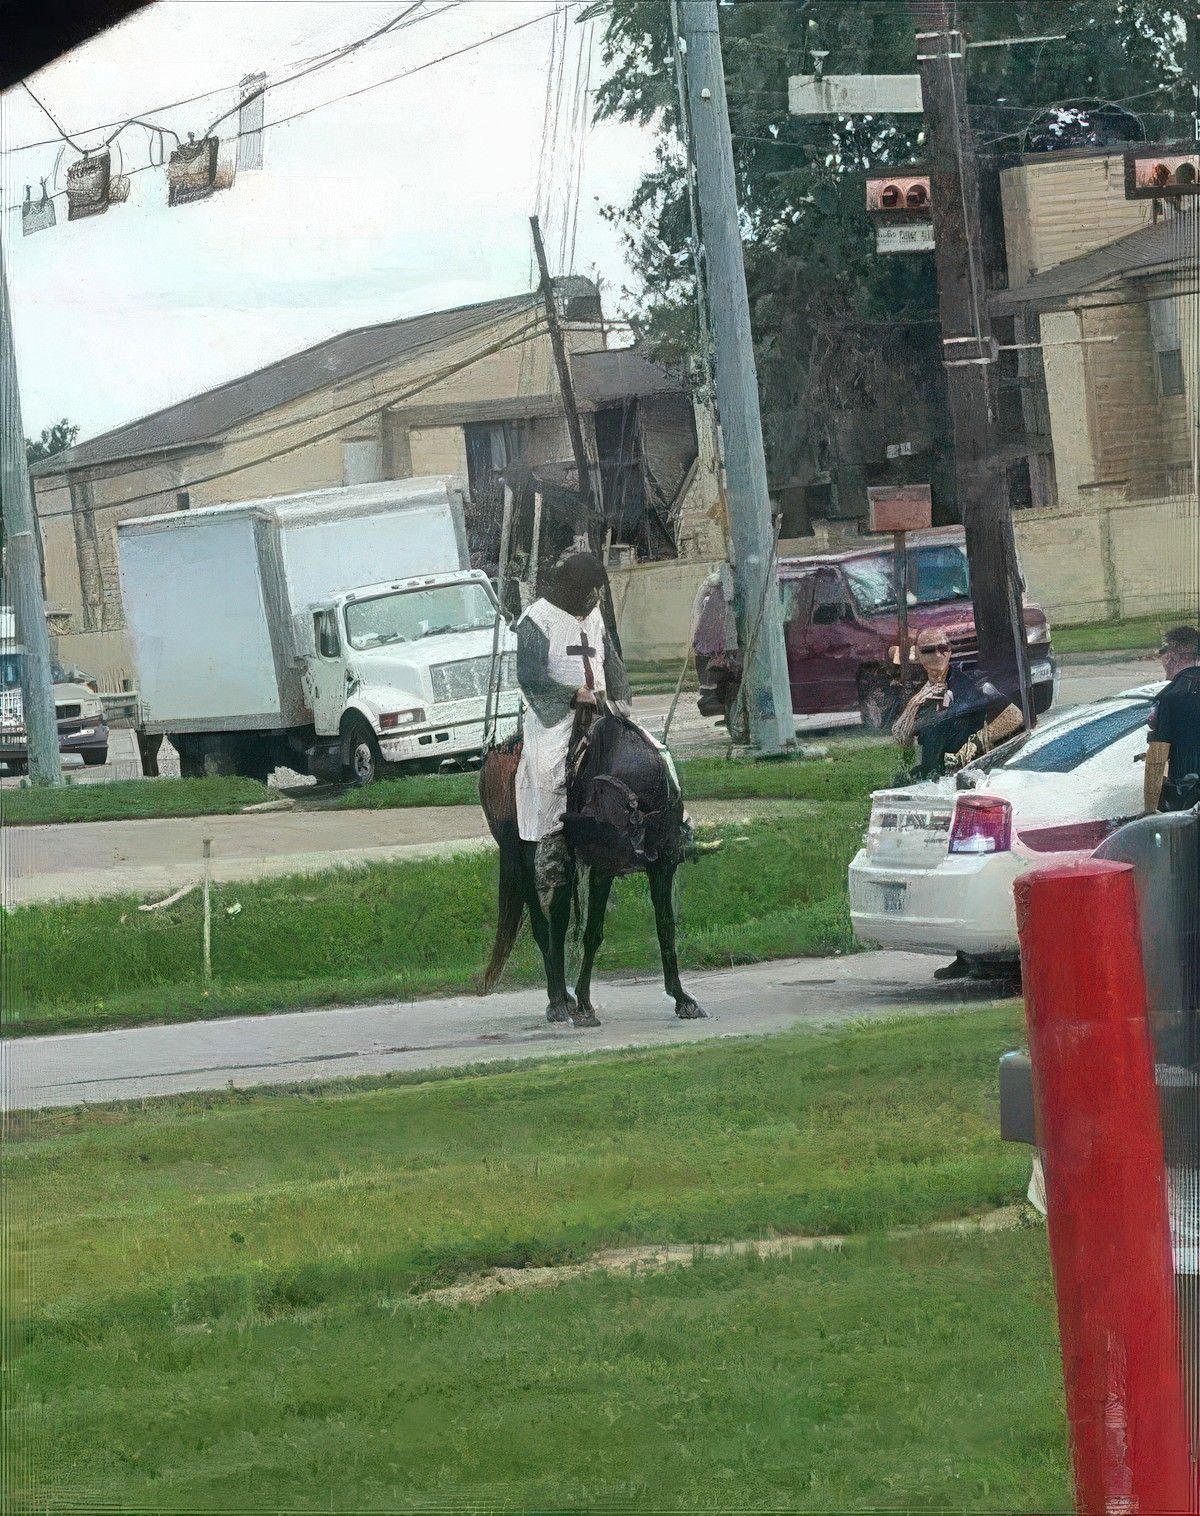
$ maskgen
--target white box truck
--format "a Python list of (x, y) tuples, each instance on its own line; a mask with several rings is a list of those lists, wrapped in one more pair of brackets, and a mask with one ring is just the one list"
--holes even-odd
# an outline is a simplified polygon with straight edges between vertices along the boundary
[(462, 480), (453, 476), (387, 481), (196, 509), (121, 522), (117, 531), (122, 594), (136, 661), (144, 760), (165, 734), (178, 751), (184, 777), (234, 772), (264, 779), (278, 766), (308, 772), (327, 780), (369, 783), (386, 764), (427, 770), (478, 757), (482, 744), (495, 637), (500, 735), (513, 731), (520, 706), (515, 676), (515, 638), (497, 614), (496, 596), (486, 576), (468, 565)]

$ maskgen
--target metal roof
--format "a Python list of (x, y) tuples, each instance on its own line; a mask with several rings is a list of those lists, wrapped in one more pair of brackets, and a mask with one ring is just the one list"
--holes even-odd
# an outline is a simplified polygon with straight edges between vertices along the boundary
[(1031, 309), (1042, 310), (1066, 309), (1077, 302), (1079, 296), (1117, 286), (1123, 280), (1183, 270), (1188, 249), (1196, 246), (1195, 211), (1155, 223), (1049, 269), (1025, 283), (991, 295), (990, 308), (996, 315), (1008, 315)]
[(81, 443), (33, 466), (31, 473), (37, 478), (78, 468), (192, 445), (216, 436), (245, 421), (333, 383), (337, 383), (424, 346), (442, 341), (541, 304), (537, 293), (503, 298), (346, 331), (259, 369)]

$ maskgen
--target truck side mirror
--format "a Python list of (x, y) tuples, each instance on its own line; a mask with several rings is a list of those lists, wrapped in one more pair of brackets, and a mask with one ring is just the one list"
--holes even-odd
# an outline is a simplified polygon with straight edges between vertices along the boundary
[(293, 615), (293, 633), (296, 656), (301, 659), (314, 657), (316, 653), (312, 615), (306, 612)]

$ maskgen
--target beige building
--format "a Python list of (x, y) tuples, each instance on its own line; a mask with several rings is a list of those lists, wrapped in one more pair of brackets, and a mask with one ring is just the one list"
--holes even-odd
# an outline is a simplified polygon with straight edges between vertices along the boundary
[[(526, 294), (348, 332), (60, 453), (32, 469), (44, 550), (47, 599), (63, 660), (78, 665), (110, 689), (135, 678), (125, 626), (116, 556), (116, 523), (129, 518), (346, 483), (451, 472), (466, 475), (478, 513), (497, 497), (497, 476), (518, 462), (530, 466), (571, 458), (571, 451), (541, 296)], [(588, 451), (616, 545), (626, 544), (625, 557), (721, 556), (715, 459), (698, 442), (692, 404), (681, 382), (630, 350), (611, 347), (596, 288), (586, 279), (556, 280), (556, 294)], [(489, 520), (482, 513), (471, 524), (478, 561), (488, 566)]]
[(1037, 156), (1003, 172), (1000, 178), (1010, 287), (992, 296), (993, 315), (1012, 319), (1014, 342), (1034, 345), (1019, 351), (1018, 378), (1030, 455), (1031, 508), (1016, 513), (1016, 530), (1030, 593), (1064, 622), (1196, 611), (1198, 554), (1196, 472), (1197, 420), (1197, 213), (1190, 198), (1173, 205), (1125, 198), (1124, 152), (1113, 149)]

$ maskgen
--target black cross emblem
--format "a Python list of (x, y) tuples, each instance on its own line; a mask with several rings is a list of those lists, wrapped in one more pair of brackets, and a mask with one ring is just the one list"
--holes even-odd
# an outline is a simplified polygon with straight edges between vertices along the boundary
[(566, 647), (568, 655), (579, 656), (583, 659), (585, 687), (592, 691), (595, 687), (591, 658), (598, 650), (589, 644), (586, 632), (581, 629), (580, 645)]

